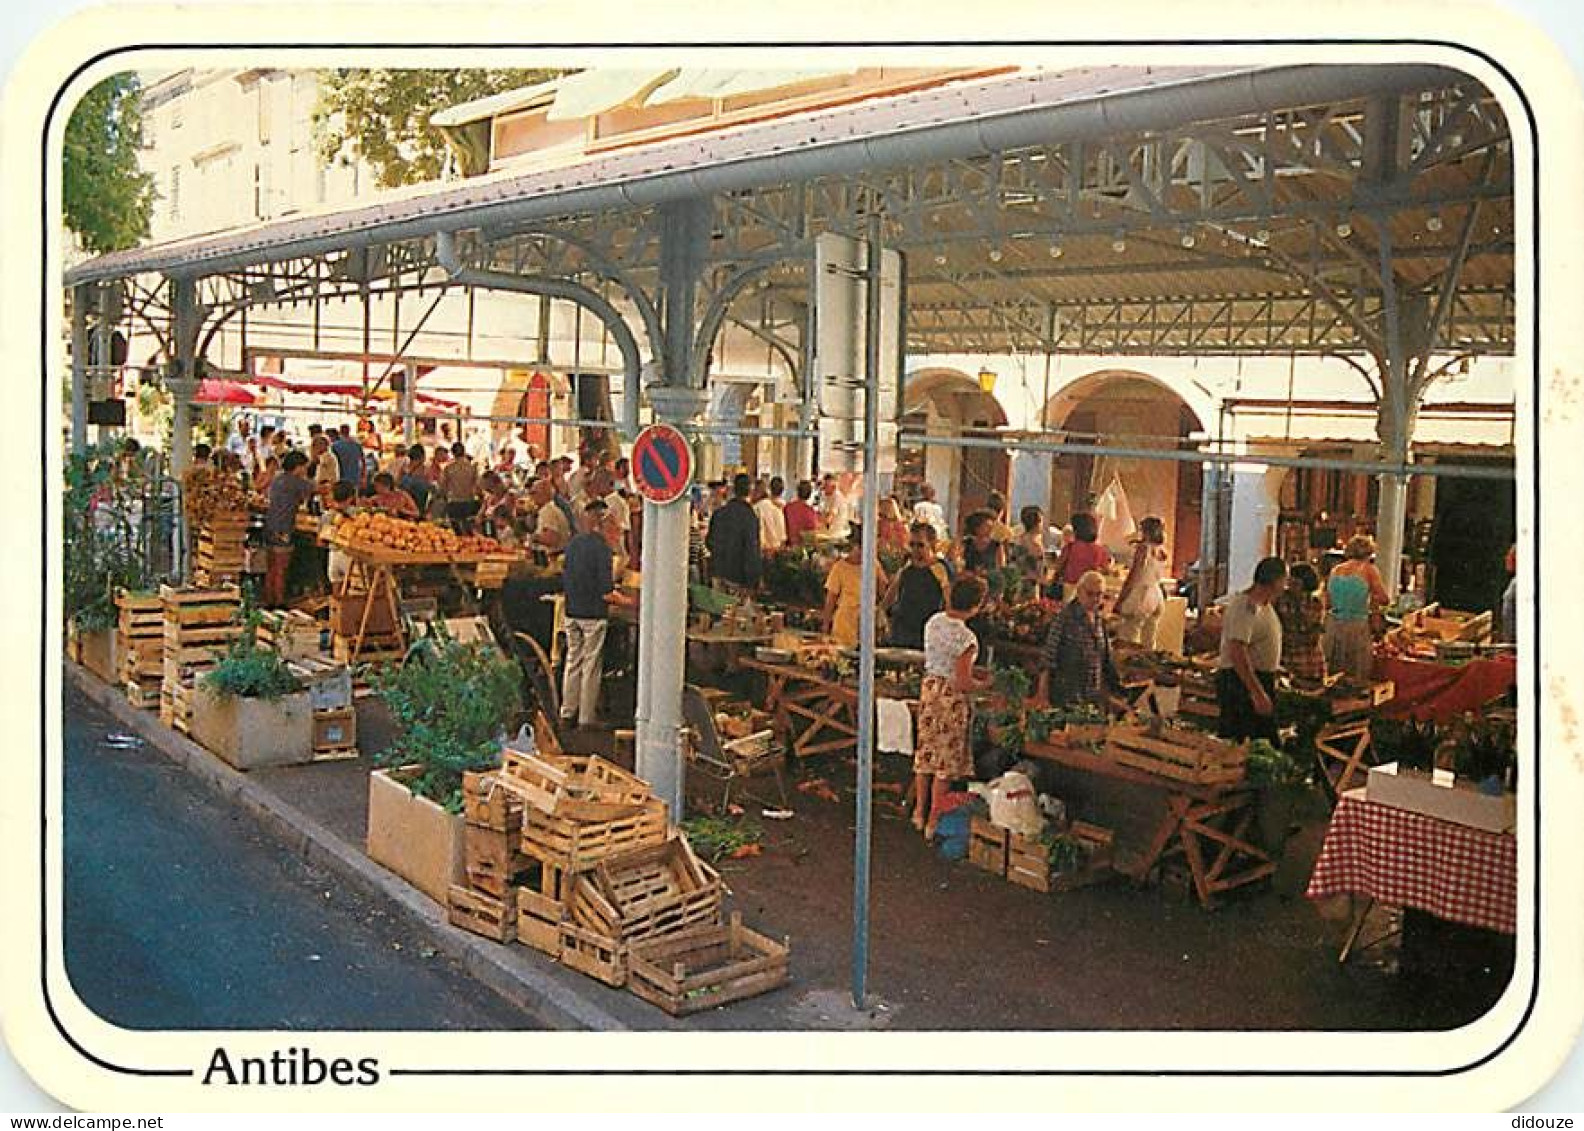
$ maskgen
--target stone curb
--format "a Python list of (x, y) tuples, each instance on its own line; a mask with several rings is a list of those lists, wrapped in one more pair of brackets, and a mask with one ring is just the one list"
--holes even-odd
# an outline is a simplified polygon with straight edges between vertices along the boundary
[(503, 998), (558, 1030), (626, 1031), (632, 1026), (541, 968), (522, 948), (507, 948), (452, 926), (439, 906), (279, 796), (224, 763), (194, 741), (160, 723), (157, 713), (133, 708), (119, 689), (106, 685), (77, 664), (63, 664), (65, 680), (211, 792), (243, 809), (272, 837), (297, 856), (356, 885), (362, 893), (392, 905), (407, 925), (423, 935), (437, 950), (458, 961), (469, 975)]

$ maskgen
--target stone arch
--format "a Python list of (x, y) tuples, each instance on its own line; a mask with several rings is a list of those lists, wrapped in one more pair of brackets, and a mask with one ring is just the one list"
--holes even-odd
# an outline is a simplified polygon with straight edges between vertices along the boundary
[[(934, 485), (952, 531), (956, 529), (962, 515), (981, 505), (991, 490), (1007, 494), (1010, 482), (1010, 460), (1006, 449), (977, 447), (953, 448), (932, 445), (905, 451), (899, 465), (899, 487), (906, 503), (924, 480)], [(993, 394), (985, 391), (974, 376), (950, 366), (921, 367), (907, 375), (903, 391), (903, 415), (910, 426), (938, 436), (991, 436), (1009, 423), (1005, 410)]]

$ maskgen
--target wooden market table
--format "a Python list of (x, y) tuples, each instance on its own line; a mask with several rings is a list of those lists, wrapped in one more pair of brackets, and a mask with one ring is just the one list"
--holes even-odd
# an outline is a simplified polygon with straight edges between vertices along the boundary
[(1413, 811), (1368, 801), (1361, 787), (1340, 796), (1305, 895), (1312, 900), (1341, 894), (1366, 897), (1348, 929), (1338, 960), (1345, 963), (1375, 902), (1421, 910), (1440, 919), (1509, 934), (1516, 933), (1516, 838), (1510, 833), (1489, 832)]
[[(348, 571), (337, 586), (334, 595), (340, 601), (361, 600), (361, 610), (355, 631), (337, 633), (337, 659), (348, 663), (390, 658), (404, 650), (407, 642), (401, 626), (400, 593), (397, 571), (406, 568), (446, 566), (465, 594), (470, 587), (500, 588), (511, 565), (523, 559), (520, 554), (510, 551), (438, 553), (415, 553), (333, 540), (329, 542), (348, 557)], [(374, 624), (379, 631), (370, 630), (376, 607), (382, 611)], [(472, 569), (471, 579), (464, 571)]]
[[(858, 698), (857, 688), (827, 677), (795, 663), (772, 663), (746, 658), (739, 661), (739, 668), (763, 674), (767, 689), (762, 708), (773, 716), (781, 733), (790, 737), (790, 749), (799, 757), (856, 749)], [(882, 696), (883, 685), (877, 683), (876, 698), (898, 696)], [(903, 698), (916, 711), (916, 698)]]
[(1117, 869), (1139, 883), (1147, 882), (1169, 856), (1181, 851), (1189, 869), (1196, 897), (1204, 908), (1212, 908), (1221, 893), (1268, 878), (1278, 866), (1269, 854), (1249, 840), (1246, 834), (1257, 813), (1260, 790), (1242, 785), (1202, 785), (1166, 777), (1119, 762), (1081, 746), (1027, 742), (1024, 754), (1087, 775), (1151, 789), (1165, 795), (1162, 808), (1143, 852), (1130, 864)]

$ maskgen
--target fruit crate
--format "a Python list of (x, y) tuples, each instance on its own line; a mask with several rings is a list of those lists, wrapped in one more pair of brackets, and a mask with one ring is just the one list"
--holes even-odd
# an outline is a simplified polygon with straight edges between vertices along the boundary
[(518, 891), (518, 940), (553, 957), (559, 957), (562, 948), (561, 927), (568, 917), (567, 903), (574, 876), (546, 862), (531, 860)]
[(511, 832), (470, 824), (464, 824), (464, 864), (470, 883), (477, 889), (499, 898), (530, 867), (530, 860), (520, 851), (520, 839)]
[(331, 710), (314, 710), (312, 720), (312, 751), (316, 761), (358, 756), (356, 709), (348, 707)]
[(464, 771), (463, 776), (463, 796), (464, 818), (467, 823), (514, 834), (520, 834), (523, 818), (523, 804), (522, 799), (500, 785), (498, 772), (490, 771)]
[(574, 880), (569, 901), (570, 917), (579, 926), (612, 941), (630, 943), (677, 932), (690, 927), (719, 923), (722, 889), (718, 873), (695, 857), (685, 837), (678, 836), (658, 845), (610, 858)]
[(570, 968), (581, 972), (615, 988), (620, 988), (626, 984), (628, 975), (628, 948), (626, 944), (612, 940), (596, 932), (581, 928), (569, 921), (564, 921), (558, 927), (560, 946), (559, 961)]
[(675, 1016), (683, 1016), (769, 992), (789, 982), (790, 942), (779, 942), (743, 926), (739, 913), (734, 912), (728, 923), (693, 928), (680, 933), (631, 945), (628, 957), (628, 990)]
[(581, 820), (605, 820), (634, 814), (653, 799), (649, 784), (599, 756), (579, 756), (523, 752), (508, 746), (503, 751), (499, 782), (502, 787), (522, 798), (525, 804), (546, 815)]
[(524, 808), (522, 829), (522, 849), (527, 854), (569, 872), (586, 871), (610, 856), (663, 843), (669, 833), (664, 802), (652, 800), (635, 814), (602, 821), (584, 821), (547, 815), (531, 808)]
[(1243, 744), (1234, 744), (1207, 734), (1178, 727), (1148, 727), (1114, 726), (1109, 729), (1104, 754), (1117, 763), (1169, 779), (1203, 786), (1234, 786), (1242, 782), (1246, 771), (1247, 747)]
[(1003, 877), (1007, 870), (1009, 835), (1008, 830), (994, 824), (987, 818), (975, 815), (971, 820), (967, 859), (971, 865)]
[(447, 905), (448, 920), (453, 924), (471, 932), (501, 943), (516, 941), (517, 933), (517, 890), (508, 887), (500, 897), (462, 885), (454, 885), (449, 887)]

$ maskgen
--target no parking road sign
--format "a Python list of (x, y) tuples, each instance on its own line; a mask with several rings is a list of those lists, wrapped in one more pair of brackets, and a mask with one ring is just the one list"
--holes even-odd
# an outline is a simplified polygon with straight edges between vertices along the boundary
[(659, 505), (669, 504), (679, 498), (687, 491), (692, 479), (692, 458), (689, 443), (676, 428), (667, 424), (654, 424), (643, 428), (635, 441), (631, 458), (632, 471), (635, 487), (644, 498)]

